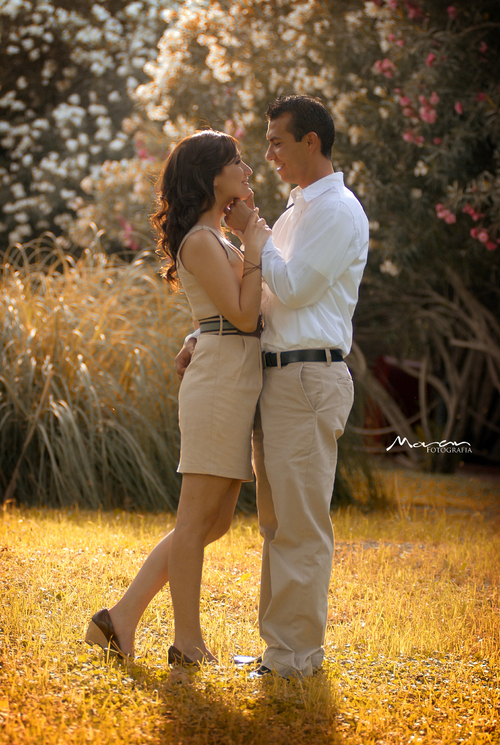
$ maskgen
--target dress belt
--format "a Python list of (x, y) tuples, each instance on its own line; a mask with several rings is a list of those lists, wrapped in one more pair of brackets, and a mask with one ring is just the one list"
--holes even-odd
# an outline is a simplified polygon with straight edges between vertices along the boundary
[(343, 361), (343, 355), (341, 349), (305, 349), (301, 350), (293, 350), (275, 353), (273, 352), (263, 352), (263, 368), (274, 367), (283, 367), (291, 363), (298, 362), (320, 362)]
[(221, 316), (216, 316), (209, 318), (200, 320), (199, 323), (200, 333), (214, 333), (220, 335), (238, 335), (245, 336), (260, 337), (262, 329), (262, 320), (260, 316), (256, 330), (252, 332), (243, 332), (226, 319)]

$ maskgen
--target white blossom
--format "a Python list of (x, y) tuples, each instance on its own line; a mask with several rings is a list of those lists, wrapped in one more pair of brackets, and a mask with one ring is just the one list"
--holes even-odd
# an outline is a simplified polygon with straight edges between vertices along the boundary
[(379, 266), (380, 273), (389, 274), (390, 276), (395, 277), (400, 273), (400, 270), (391, 260), (387, 259)]
[(419, 176), (425, 176), (428, 172), (428, 168), (424, 161), (420, 160), (419, 160), (416, 165), (414, 171), (414, 175), (418, 177)]

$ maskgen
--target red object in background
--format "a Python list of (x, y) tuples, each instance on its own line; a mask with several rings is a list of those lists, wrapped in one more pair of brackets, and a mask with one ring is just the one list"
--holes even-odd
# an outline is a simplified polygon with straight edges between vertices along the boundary
[[(397, 365), (397, 361), (394, 357), (386, 356), (381, 356), (375, 361), (372, 372), (396, 402), (407, 418), (411, 417), (418, 413), (419, 409), (418, 386), (418, 379), (401, 370)], [(414, 368), (417, 373), (420, 367), (420, 362), (413, 360), (402, 360), (404, 365)]]
[[(381, 356), (376, 359), (372, 369), (374, 375), (398, 405), (405, 416), (410, 419), (419, 413), (418, 378), (412, 376), (399, 368), (396, 358), (389, 356)], [(368, 401), (365, 417), (364, 428), (372, 430), (381, 429), (389, 425), (376, 401)], [(367, 438), (375, 445), (384, 447), (392, 442), (397, 433), (381, 435), (371, 435)], [(421, 363), (414, 360), (403, 360), (404, 364), (418, 371)]]

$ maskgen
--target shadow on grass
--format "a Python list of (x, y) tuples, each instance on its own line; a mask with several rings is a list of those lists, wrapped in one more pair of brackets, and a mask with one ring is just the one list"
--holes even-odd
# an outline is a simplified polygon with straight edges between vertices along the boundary
[(321, 671), (311, 678), (288, 681), (273, 675), (257, 681), (249, 680), (246, 670), (225, 670), (207, 667), (196, 673), (179, 668), (156, 674), (143, 665), (134, 665), (132, 675), (138, 685), (150, 691), (157, 691), (162, 704), (157, 733), (162, 743), (189, 745), (267, 745), (333, 744), (342, 742), (336, 730), (336, 705), (332, 693), (332, 686), (325, 672)]

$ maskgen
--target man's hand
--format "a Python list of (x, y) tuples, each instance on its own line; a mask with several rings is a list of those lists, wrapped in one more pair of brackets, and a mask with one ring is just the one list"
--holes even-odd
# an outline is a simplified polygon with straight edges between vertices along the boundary
[(251, 214), (255, 211), (255, 207), (252, 193), (250, 197), (246, 200), (235, 199), (224, 211), (225, 215), (225, 222), (229, 229), (237, 235), (244, 232)]
[(174, 362), (176, 370), (178, 377), (182, 380), (183, 376), (189, 364), (197, 342), (196, 338), (191, 338), (182, 348), (176, 357)]

